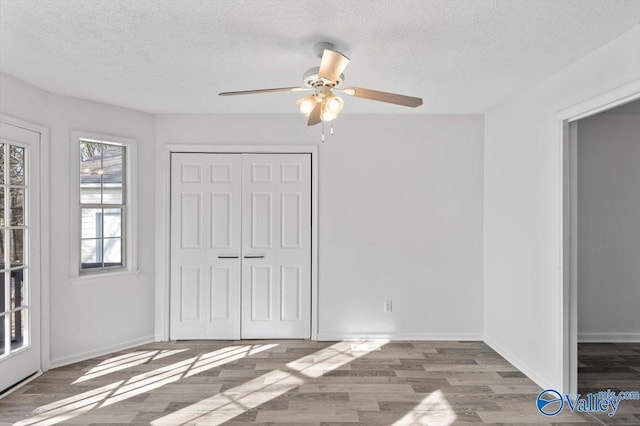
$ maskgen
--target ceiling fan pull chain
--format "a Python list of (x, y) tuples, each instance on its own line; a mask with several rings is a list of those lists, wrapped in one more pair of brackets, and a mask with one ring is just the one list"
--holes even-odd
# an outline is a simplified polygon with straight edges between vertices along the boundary
[(322, 131), (321, 142), (324, 143), (325, 141), (325, 132), (324, 134), (325, 126), (323, 121), (322, 124)]
[(333, 121), (331, 121), (330, 135), (334, 135)]

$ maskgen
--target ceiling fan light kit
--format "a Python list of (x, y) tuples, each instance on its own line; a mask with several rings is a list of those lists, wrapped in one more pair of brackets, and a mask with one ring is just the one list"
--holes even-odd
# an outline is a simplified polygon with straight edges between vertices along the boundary
[(225, 96), (292, 91), (313, 91), (313, 94), (297, 99), (296, 104), (301, 113), (308, 118), (307, 126), (311, 126), (336, 119), (344, 107), (344, 100), (335, 94), (334, 91), (346, 95), (415, 108), (423, 104), (422, 99), (398, 94), (354, 87), (338, 88), (344, 81), (343, 72), (351, 60), (338, 51), (333, 50), (333, 44), (326, 42), (315, 43), (315, 48), (322, 52), (320, 56), (321, 60), (320, 66), (311, 68), (304, 74), (303, 79), (305, 87), (287, 87), (218, 93), (221, 96)]
[(342, 110), (344, 106), (344, 101), (339, 97), (332, 93), (330, 93), (324, 97), (323, 101), (322, 114), (322, 121), (330, 121), (336, 118)]
[(315, 95), (309, 95), (297, 100), (296, 103), (300, 111), (305, 117), (309, 117), (310, 114), (316, 105), (317, 100)]

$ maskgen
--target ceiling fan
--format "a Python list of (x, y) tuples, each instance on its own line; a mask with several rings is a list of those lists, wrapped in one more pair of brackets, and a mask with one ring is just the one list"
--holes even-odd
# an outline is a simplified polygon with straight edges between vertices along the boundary
[(242, 91), (220, 92), (219, 96), (230, 96), (262, 93), (281, 92), (313, 91), (312, 94), (297, 100), (296, 103), (301, 113), (308, 117), (308, 126), (312, 126), (325, 121), (330, 121), (336, 118), (344, 106), (344, 101), (338, 96), (334, 92), (366, 99), (406, 106), (414, 108), (423, 104), (422, 99), (398, 94), (350, 86), (343, 88), (338, 87), (344, 82), (343, 72), (351, 60), (341, 53), (333, 49), (333, 44), (326, 42), (321, 42), (313, 46), (320, 52), (319, 56), (321, 60), (320, 66), (309, 69), (304, 75), (303, 79), (305, 87), (285, 87)]

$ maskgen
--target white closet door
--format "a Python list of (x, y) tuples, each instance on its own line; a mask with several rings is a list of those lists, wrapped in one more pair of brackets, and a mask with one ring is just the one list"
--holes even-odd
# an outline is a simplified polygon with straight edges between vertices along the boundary
[(242, 246), (243, 250), (242, 269), (242, 338), (310, 338), (311, 216), (311, 167), (309, 154), (242, 154)]
[(241, 157), (237, 154), (174, 153), (172, 157), (171, 172), (171, 278), (170, 339), (240, 339), (241, 228)]

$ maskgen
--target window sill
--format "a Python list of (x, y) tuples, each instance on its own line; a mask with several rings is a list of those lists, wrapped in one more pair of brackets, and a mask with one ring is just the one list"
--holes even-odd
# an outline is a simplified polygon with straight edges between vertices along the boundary
[(138, 270), (133, 271), (125, 270), (120, 270), (118, 271), (86, 273), (75, 276), (71, 276), (70, 280), (72, 284), (81, 284), (86, 282), (90, 282), (99, 281), (110, 279), (117, 279), (136, 278), (141, 274)]

